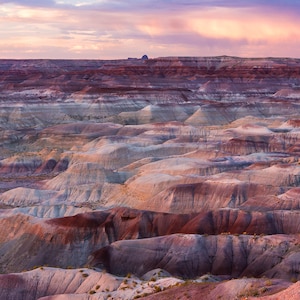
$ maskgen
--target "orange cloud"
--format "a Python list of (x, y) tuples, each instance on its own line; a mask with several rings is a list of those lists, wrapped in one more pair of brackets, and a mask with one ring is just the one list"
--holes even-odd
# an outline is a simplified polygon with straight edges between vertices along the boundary
[(100, 10), (89, 8), (74, 7), (30, 8), (11, 4), (9, 5), (0, 5), (0, 52), (3, 57), (21, 57), (26, 53), (32, 53), (32, 58), (42, 57), (63, 58), (105, 58), (138, 57), (146, 52), (151, 56), (166, 56), (175, 55), (189, 56), (214, 55), (267, 56), (297, 56), (300, 45), (300, 20), (290, 15), (273, 11), (268, 13), (257, 8), (251, 8), (202, 7), (197, 9), (186, 7), (183, 11), (173, 10), (167, 12), (163, 10), (126, 11)]
[(279, 39), (288, 39), (294, 36), (300, 36), (299, 29), (300, 21), (291, 20), (289, 17), (284, 18), (279, 15), (266, 15), (259, 11), (246, 9), (238, 9), (217, 8), (200, 14), (193, 12), (189, 13), (187, 17), (189, 28), (194, 31), (203, 36), (207, 36), (218, 39), (219, 38), (225, 38), (237, 40), (241, 40), (243, 39), (252, 42), (265, 40), (269, 42), (276, 41)]

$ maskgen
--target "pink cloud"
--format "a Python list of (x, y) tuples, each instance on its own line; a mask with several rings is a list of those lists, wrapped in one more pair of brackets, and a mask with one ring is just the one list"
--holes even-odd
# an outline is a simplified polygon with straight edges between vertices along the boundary
[[(107, 6), (101, 10), (91, 6), (79, 8), (69, 6), (51, 5), (47, 9), (39, 7), (8, 4), (0, 6), (0, 57), (5, 58), (20, 58), (24, 56), (34, 58), (110, 58), (139, 57), (142, 53), (146, 53), (150, 56), (188, 56), (217, 55), (258, 56), (297, 56), (300, 45), (300, 21), (292, 14), (278, 12), (275, 8), (267, 13), (259, 7), (233, 7), (225, 7), (223, 1), (212, 1), (219, 4), (212, 7), (208, 5), (197, 5), (197, 1), (190, 1), (190, 5), (184, 5), (178, 1), (170, 1), (175, 5), (166, 14), (166, 2), (160, 2), (162, 9), (158, 11), (155, 7), (139, 10), (135, 8), (131, 11), (123, 7), (119, 10), (112, 10)], [(185, 9), (178, 10), (179, 6)]]

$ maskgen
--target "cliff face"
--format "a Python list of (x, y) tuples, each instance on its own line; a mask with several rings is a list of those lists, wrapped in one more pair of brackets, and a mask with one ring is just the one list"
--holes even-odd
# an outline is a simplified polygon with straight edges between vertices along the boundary
[[(124, 275), (129, 272), (140, 276), (154, 268), (164, 268), (173, 275), (189, 278), (209, 273), (225, 276), (267, 276), (286, 280), (299, 279), (299, 271), (294, 264), (298, 257), (300, 184), (300, 120), (300, 60), (279, 58), (245, 59), (225, 56), (201, 58), (195, 57), (121, 60), (117, 61), (1, 60), (0, 67), (0, 255), (0, 269), (5, 283), (9, 274), (45, 265), (64, 268), (90, 266), (105, 268), (112, 273)], [(68, 289), (38, 293), (39, 297), (63, 293)]]

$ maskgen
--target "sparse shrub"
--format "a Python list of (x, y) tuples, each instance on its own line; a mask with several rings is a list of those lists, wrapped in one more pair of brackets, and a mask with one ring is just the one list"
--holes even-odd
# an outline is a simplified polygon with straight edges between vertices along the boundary
[(259, 292), (261, 293), (259, 294), (262, 294), (268, 291), (268, 288), (266, 287), (262, 287)]
[(144, 297), (145, 297), (151, 294), (147, 293), (144, 293), (139, 296)]
[(84, 273), (83, 272), (82, 277), (88, 277), (90, 275), (86, 273)]
[(129, 272), (126, 276), (127, 278), (131, 278), (132, 274), (130, 273)]
[(228, 232), (221, 232), (221, 235), (230, 235), (232, 233)]
[(191, 284), (193, 282), (191, 280), (187, 280), (182, 283), (179, 282), (178, 285), (181, 286), (186, 286)]
[(150, 280), (151, 281), (155, 282), (156, 280), (156, 278), (155, 277), (151, 277)]
[(296, 283), (298, 281), (297, 278), (293, 277), (292, 277), (290, 281), (293, 283)]
[(97, 285), (95, 288), (97, 291), (100, 287), (100, 285)]
[(243, 293), (238, 296), (240, 297), (256, 297), (260, 295), (259, 290), (256, 288), (251, 288), (249, 289)]
[(265, 285), (267, 286), (271, 286), (273, 283), (271, 279), (269, 279), (265, 281)]
[(162, 290), (160, 286), (154, 286), (155, 293), (156, 292), (160, 292)]
[(96, 291), (92, 290), (91, 291), (90, 289), (89, 294), (91, 294), (91, 295), (96, 293)]

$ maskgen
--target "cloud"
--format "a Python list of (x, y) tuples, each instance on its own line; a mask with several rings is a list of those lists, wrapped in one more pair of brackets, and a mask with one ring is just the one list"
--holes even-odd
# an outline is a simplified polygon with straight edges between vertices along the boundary
[[(190, 56), (212, 55), (263, 56), (297, 56), (300, 45), (299, 20), (298, 15), (279, 9), (284, 1), (275, 0), (271, 6), (269, 1), (235, 1), (231, 0), (193, 1), (166, 0), (162, 1), (139, 0), (123, 1), (70, 0), (44, 1), (42, 5), (48, 5), (47, 9), (41, 6), (37, 0), (21, 1), (1, 1), (0, 10), (0, 52), (3, 57), (29, 56), (36, 57), (79, 58), (100, 58), (140, 57), (141, 53), (147, 53), (151, 56), (164, 56), (177, 55)], [(294, 1), (287, 1), (291, 8)], [(265, 9), (268, 4), (272, 9)]]
[[(97, 0), (78, 0), (77, 2), (81, 2), (81, 7), (87, 7), (91, 6), (101, 8), (111, 9), (119, 11), (123, 11), (125, 10), (135, 12), (146, 10), (156, 11), (154, 10), (164, 10), (169, 11), (169, 12), (194, 8), (196, 9), (207, 8), (215, 8), (219, 7), (230, 8), (253, 8), (258, 7), (268, 9), (276, 9), (274, 10), (283, 9), (293, 11), (296, 9), (300, 9), (300, 3), (296, 0), (254, 0), (250, 1), (246, 0), (200, 0), (202, 1), (194, 0), (142, 0), (129, 0), (125, 1), (113, 0), (110, 1), (106, 0), (95, 1)], [(73, 3), (77, 1), (72, 0), (68, 1), (61, 0), (62, 3)]]
[(13, 4), (20, 5), (26, 7), (50, 7), (55, 5), (57, 3), (53, 0), (45, 0), (41, 1), (37, 0), (0, 0), (0, 5), (3, 4)]
[(264, 7), (270, 9), (281, 9), (294, 11), (300, 9), (300, 3), (296, 0), (254, 0), (250, 1), (246, 0), (204, 0), (200, 1), (196, 0), (129, 0), (125, 1), (121, 0), (42, 0), (44, 1), (36, 0), (0, 0), (0, 4), (13, 4), (20, 5), (24, 7), (54, 7), (52, 6), (61, 7), (74, 7), (82, 9), (96, 8), (108, 10), (121, 11), (141, 12), (144, 10), (162, 10), (173, 11), (181, 9), (202, 8), (213, 8), (217, 7), (238, 8)]

